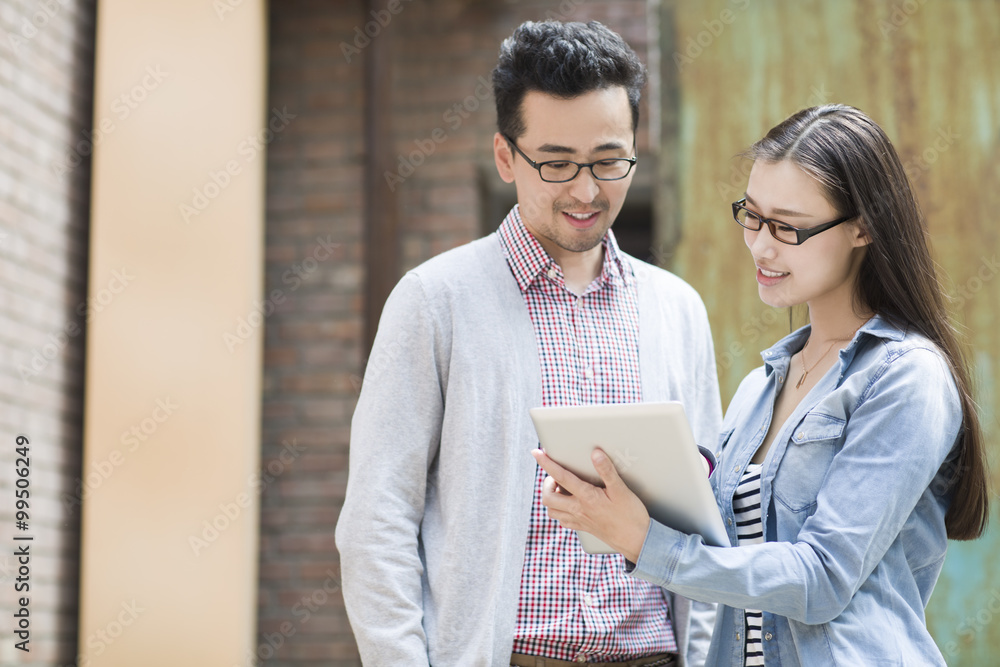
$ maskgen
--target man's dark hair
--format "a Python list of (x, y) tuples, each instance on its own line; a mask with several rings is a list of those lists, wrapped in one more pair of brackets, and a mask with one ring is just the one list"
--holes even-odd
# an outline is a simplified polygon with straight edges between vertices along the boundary
[(645, 68), (634, 52), (618, 34), (595, 20), (588, 23), (551, 21), (537, 22), (528, 21), (519, 26), (501, 45), (499, 59), (492, 76), (499, 132), (516, 140), (525, 130), (521, 109), (523, 98), (528, 91), (537, 91), (565, 99), (571, 99), (592, 91), (620, 85), (626, 89), (632, 114), (633, 130), (637, 130), (641, 89), (646, 81)]

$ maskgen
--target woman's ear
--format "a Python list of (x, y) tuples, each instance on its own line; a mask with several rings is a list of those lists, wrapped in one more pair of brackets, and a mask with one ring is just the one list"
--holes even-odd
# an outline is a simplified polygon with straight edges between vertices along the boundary
[(864, 218), (858, 218), (858, 220), (852, 223), (853, 237), (853, 247), (859, 247), (866, 246), (871, 243), (872, 239), (868, 231)]
[(514, 181), (513, 160), (513, 154), (507, 141), (500, 132), (496, 132), (494, 138), (494, 156), (496, 165), (500, 178), (507, 183), (511, 183)]

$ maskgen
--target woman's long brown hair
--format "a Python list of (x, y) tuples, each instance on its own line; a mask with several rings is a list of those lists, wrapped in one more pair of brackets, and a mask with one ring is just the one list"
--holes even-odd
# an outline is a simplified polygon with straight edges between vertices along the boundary
[(767, 135), (744, 153), (747, 158), (769, 162), (790, 160), (820, 181), (830, 202), (840, 215), (857, 214), (871, 238), (857, 281), (856, 297), (860, 311), (875, 312), (901, 328), (913, 328), (937, 345), (950, 366), (959, 393), (963, 414), (957, 461), (945, 469), (951, 474), (946, 490), (953, 496), (945, 520), (948, 538), (959, 540), (980, 538), (988, 522), (988, 484), (983, 433), (972, 394), (969, 369), (956, 332), (945, 307), (945, 296), (929, 251), (926, 228), (906, 173), (892, 144), (880, 127), (860, 110), (846, 105), (825, 105), (799, 111), (769, 131)]

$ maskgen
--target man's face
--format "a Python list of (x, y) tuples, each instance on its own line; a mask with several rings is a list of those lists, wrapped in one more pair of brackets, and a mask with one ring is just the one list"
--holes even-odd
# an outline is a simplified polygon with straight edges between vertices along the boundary
[[(515, 183), (522, 220), (529, 231), (557, 261), (571, 253), (586, 253), (599, 245), (621, 209), (634, 172), (623, 179), (614, 181), (597, 181), (586, 167), (571, 182), (551, 183), (542, 180), (538, 171), (512, 150), (499, 132), (495, 137), (494, 150), (497, 167), (503, 181)], [(562, 99), (532, 90), (525, 95), (521, 109), (526, 131), (515, 140), (517, 147), (536, 163), (560, 160), (588, 163), (608, 158), (627, 158), (633, 156), (634, 138), (631, 113), (625, 88), (618, 86), (589, 92), (573, 99)]]

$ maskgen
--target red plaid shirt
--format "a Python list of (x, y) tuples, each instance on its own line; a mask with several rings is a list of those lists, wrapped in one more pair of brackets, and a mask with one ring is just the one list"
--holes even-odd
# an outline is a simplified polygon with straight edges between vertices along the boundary
[[(538, 467), (523, 568), (513, 648), (514, 652), (564, 660), (617, 661), (677, 650), (664, 591), (654, 585), (624, 576), (621, 554), (589, 555), (582, 551), (577, 535), (548, 517), (540, 499), (544, 471)], [(631, 266), (621, 259), (614, 236), (610, 230), (603, 241), (604, 257), (602, 272), (580, 297), (567, 290), (561, 269), (523, 225), (516, 205), (499, 228), (499, 237), (512, 272), (524, 296), (535, 331), (541, 364), (543, 402), (545, 406), (637, 402), (642, 400), (638, 356), (638, 318), (636, 281)]]

